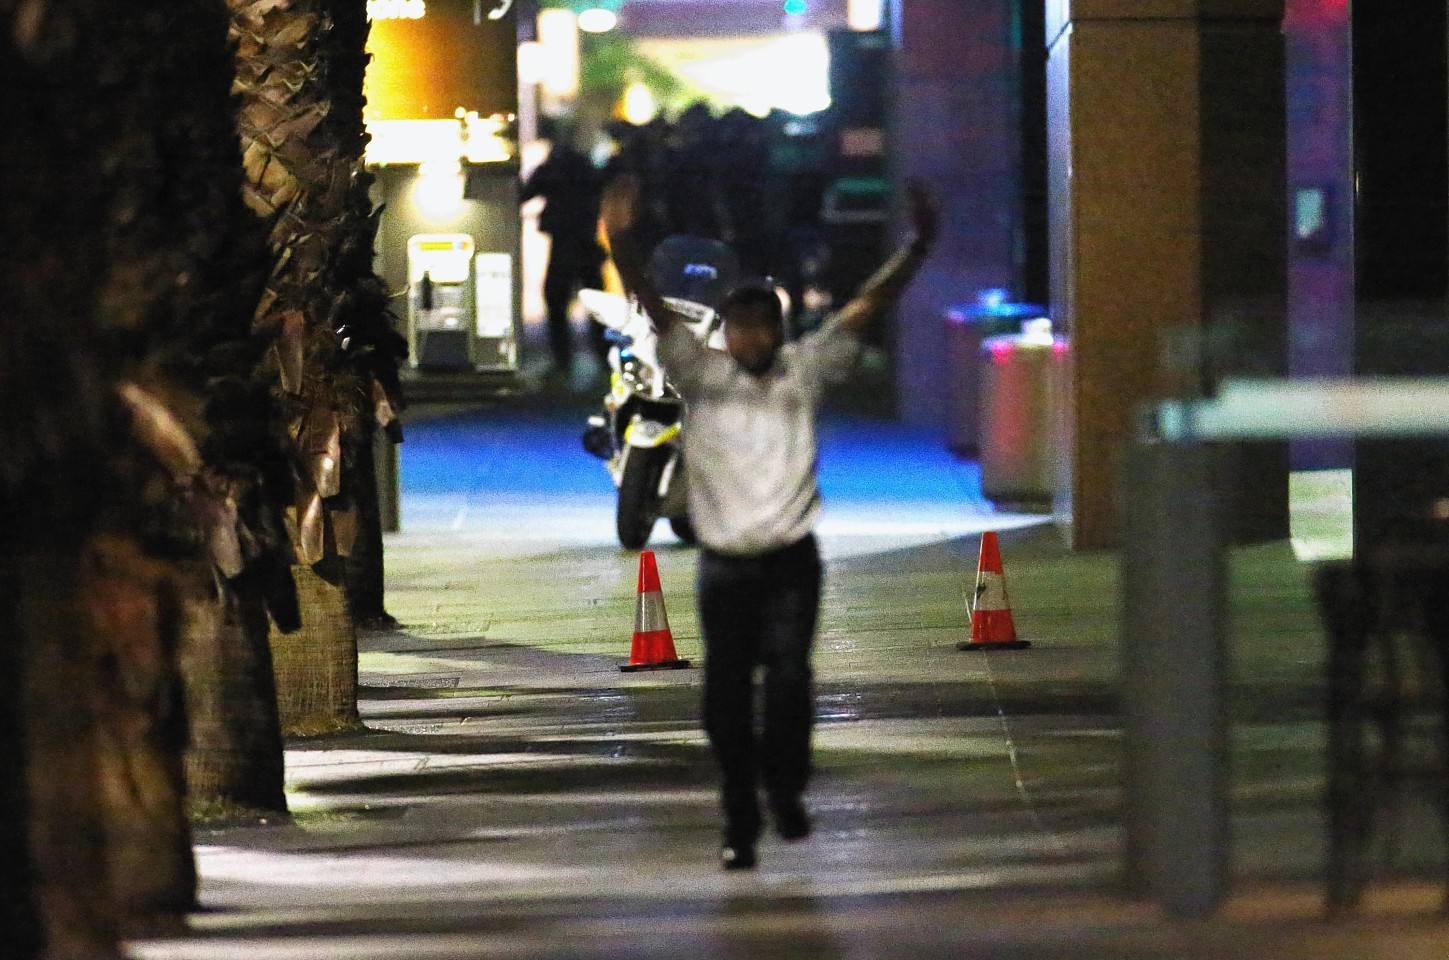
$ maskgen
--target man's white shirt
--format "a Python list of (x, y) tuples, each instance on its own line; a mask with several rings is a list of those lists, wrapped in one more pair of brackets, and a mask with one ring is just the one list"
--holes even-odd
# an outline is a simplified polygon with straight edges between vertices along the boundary
[(749, 373), (726, 353), (706, 347), (681, 323), (675, 322), (659, 343), (658, 354), (669, 378), (685, 399), (684, 456), (691, 519), (700, 542), (710, 550), (733, 555), (754, 555), (791, 545), (813, 532), (821, 502), (817, 478), (816, 416), (824, 388), (847, 377), (858, 355), (861, 341), (832, 316), (821, 328), (781, 348), (771, 369), (760, 378)]

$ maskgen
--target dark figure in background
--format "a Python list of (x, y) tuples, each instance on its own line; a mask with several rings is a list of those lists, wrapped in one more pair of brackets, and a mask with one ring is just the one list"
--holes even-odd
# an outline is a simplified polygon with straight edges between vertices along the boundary
[[(695, 103), (683, 111), (670, 129), (666, 146), (667, 180), (657, 186), (664, 186), (669, 231), (712, 239), (721, 239), (723, 235), (723, 199), (719, 182), (719, 167), (721, 160), (715, 120), (706, 103)], [(648, 197), (645, 202), (650, 203), (654, 198)]]
[[(546, 201), (539, 219), (539, 230), (550, 235), (551, 245), (543, 286), (550, 348), (556, 374), (569, 377), (574, 354), (570, 315), (570, 307), (579, 288), (603, 288), (602, 267), (606, 256), (598, 240), (598, 219), (602, 178), (587, 156), (573, 144), (568, 134), (556, 134), (549, 155), (524, 183), (521, 198), (524, 202), (540, 195)], [(596, 350), (603, 348), (602, 328), (590, 333)]]
[(766, 180), (770, 152), (769, 129), (767, 122), (735, 107), (715, 122), (719, 136), (716, 154), (719, 161), (718, 185), (721, 196), (724, 219), (722, 239), (737, 252), (745, 276), (776, 278), (779, 273), (776, 255), (778, 232), (772, 228), (772, 215), (779, 215), (768, 207), (770, 185)]

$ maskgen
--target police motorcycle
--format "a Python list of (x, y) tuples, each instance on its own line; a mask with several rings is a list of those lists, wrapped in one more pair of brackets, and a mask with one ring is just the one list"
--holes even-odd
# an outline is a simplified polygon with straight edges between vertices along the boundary
[[(616, 531), (622, 547), (638, 550), (646, 544), (658, 519), (666, 518), (678, 539), (690, 545), (696, 541), (687, 510), (687, 477), (682, 455), (683, 399), (666, 378), (657, 355), (657, 337), (647, 316), (631, 298), (601, 290), (581, 290), (579, 299), (591, 317), (605, 327), (609, 342), (610, 388), (600, 412), (590, 417), (582, 440), (587, 451), (603, 460), (617, 490)], [(738, 281), (739, 265), (733, 250), (719, 241), (680, 235), (667, 238), (655, 250), (646, 267), (664, 299), (689, 331), (711, 347), (725, 348), (718, 309), (723, 297)]]

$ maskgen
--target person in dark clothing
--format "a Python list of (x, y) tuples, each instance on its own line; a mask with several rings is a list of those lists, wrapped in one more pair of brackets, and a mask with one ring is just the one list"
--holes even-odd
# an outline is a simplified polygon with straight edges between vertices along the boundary
[(701, 102), (692, 105), (681, 113), (671, 128), (666, 146), (667, 180), (662, 184), (668, 217), (669, 232), (721, 240), (723, 234), (721, 210), (723, 203), (719, 182), (719, 146), (716, 140), (716, 122), (708, 106)]
[(722, 238), (737, 252), (745, 275), (778, 278), (779, 272), (775, 256), (777, 239), (772, 228), (772, 215), (779, 215), (769, 207), (768, 163), (769, 159), (769, 129), (765, 121), (752, 116), (740, 108), (733, 108), (717, 121), (719, 140), (717, 151), (722, 212), (725, 218)]
[[(574, 355), (569, 309), (579, 288), (603, 288), (602, 267), (606, 254), (597, 239), (601, 177), (587, 156), (565, 136), (557, 136), (547, 158), (524, 183), (521, 198), (525, 202), (539, 195), (546, 201), (539, 219), (539, 231), (550, 235), (551, 244), (543, 285), (550, 348), (556, 373), (568, 378)], [(602, 332), (592, 338), (597, 349), (602, 342)]]

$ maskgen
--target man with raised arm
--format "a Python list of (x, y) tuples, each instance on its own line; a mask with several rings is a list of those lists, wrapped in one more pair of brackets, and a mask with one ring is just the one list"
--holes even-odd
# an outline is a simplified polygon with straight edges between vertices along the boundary
[[(626, 288), (636, 296), (660, 337), (658, 355), (670, 379), (686, 401), (683, 456), (688, 474), (690, 516), (700, 544), (697, 597), (705, 650), (703, 724), (721, 771), (721, 799), (725, 822), (721, 861), (726, 870), (753, 868), (761, 822), (758, 792), (761, 785), (779, 837), (793, 841), (807, 837), (811, 824), (802, 799), (810, 771), (814, 708), (810, 657), (818, 616), (822, 567), (813, 529), (820, 510), (815, 423), (824, 387), (844, 381), (856, 361), (863, 333), (892, 310), (936, 238), (938, 218), (934, 202), (920, 183), (909, 184), (911, 236), (843, 308), (812, 333), (793, 343), (784, 343), (782, 304), (773, 288), (756, 284), (731, 291), (720, 308), (727, 351), (708, 349), (673, 313), (645, 271), (631, 234), (640, 191), (636, 177), (620, 177), (604, 193), (602, 215), (613, 257)], [(764, 711), (761, 734), (755, 730), (753, 679), (756, 666), (763, 667)]]

